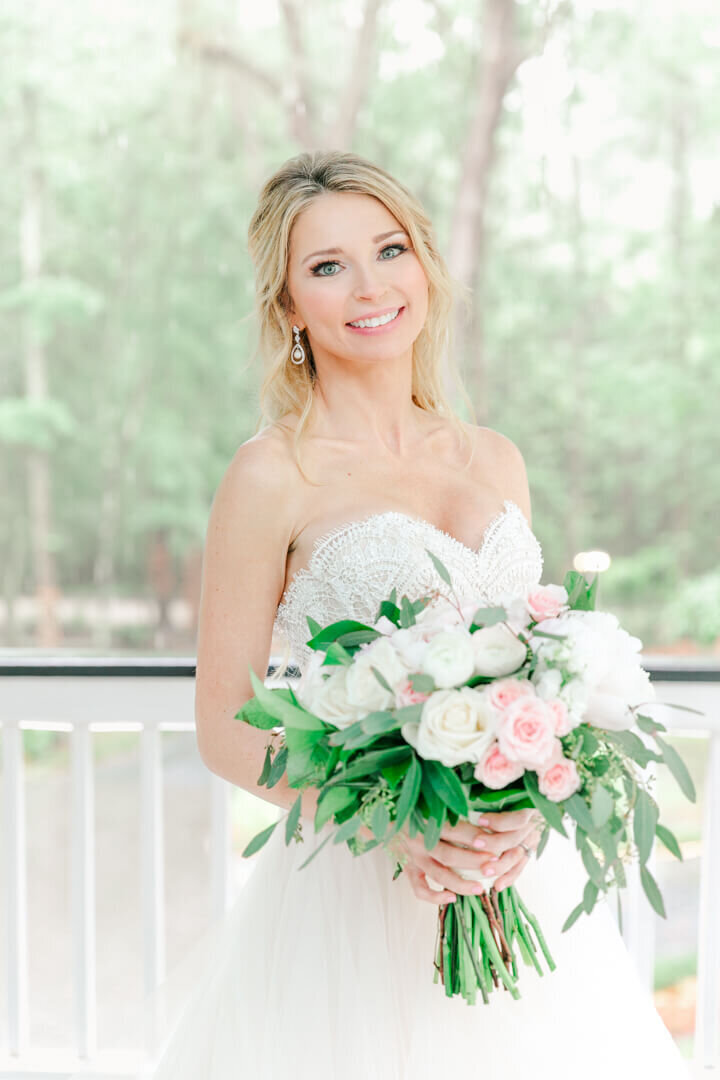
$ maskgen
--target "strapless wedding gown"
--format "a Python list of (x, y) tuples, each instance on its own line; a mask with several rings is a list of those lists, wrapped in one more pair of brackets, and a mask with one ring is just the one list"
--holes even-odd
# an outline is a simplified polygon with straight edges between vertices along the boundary
[[(438, 907), (416, 898), (404, 873), (393, 881), (394, 862), (381, 846), (358, 858), (330, 841), (305, 869), (296, 869), (326, 837), (330, 824), (315, 835), (312, 820), (303, 820), (304, 842), (286, 847), (282, 821), (263, 850), (237, 901), (195, 960), (191, 997), (154, 1070), (142, 1074), (158, 1080), (438, 1080), (438, 1076), (502, 1080), (638, 1080), (688, 1080), (688, 1067), (639, 979), (606, 898), (563, 935), (560, 928), (582, 895), (586, 874), (573, 842), (552, 831), (543, 855), (527, 865), (515, 883), (527, 905), (537, 915), (558, 968), (541, 976), (519, 961), (521, 1000), (499, 989), (488, 1004), (467, 1005), (461, 998), (447, 999), (441, 983), (433, 983)], [(425, 547), (444, 562), (461, 597), (477, 596), (492, 604), (505, 592), (540, 582), (543, 561), (540, 546), (518, 505), (507, 499), (475, 551), (424, 520), (399, 512), (378, 513), (338, 527), (317, 541), (309, 566), (296, 574), (278, 608), (275, 630), (284, 635), (299, 666), (308, 660), (306, 612), (323, 625), (344, 615), (373, 620), (379, 603), (393, 588), (414, 598), (441, 584)]]

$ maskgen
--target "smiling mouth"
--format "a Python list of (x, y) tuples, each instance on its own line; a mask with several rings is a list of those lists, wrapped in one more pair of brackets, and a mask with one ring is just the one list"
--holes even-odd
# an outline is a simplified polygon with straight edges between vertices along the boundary
[(373, 329), (385, 326), (395, 321), (405, 308), (401, 307), (392, 312), (380, 317), (358, 320), (345, 324), (355, 329)]

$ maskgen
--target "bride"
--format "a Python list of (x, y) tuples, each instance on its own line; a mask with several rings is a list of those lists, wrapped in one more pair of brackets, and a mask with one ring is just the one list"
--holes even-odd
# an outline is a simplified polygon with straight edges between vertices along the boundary
[[(222, 479), (212, 506), (205, 549), (196, 682), (197, 742), (204, 763), (216, 774), (287, 811), (298, 796), (283, 780), (271, 789), (258, 785), (268, 734), (233, 719), (252, 692), (248, 669), (264, 677), (274, 635), (285, 647), (302, 671), (309, 657), (307, 614), (324, 624), (342, 616), (372, 619), (391, 588), (417, 597), (440, 583), (424, 548), (436, 551), (465, 595), (488, 599), (540, 582), (543, 555), (533, 531), (526, 468), (519, 448), (503, 434), (459, 420), (443, 391), (453, 299), (453, 285), (422, 206), (404, 186), (378, 166), (351, 153), (319, 152), (290, 159), (265, 184), (249, 228), (249, 248), (255, 269), (261, 350), (266, 366), (261, 398), (266, 426), (238, 448)], [(535, 811), (490, 813), (486, 824), (446, 826), (431, 854), (403, 829), (390, 852), (379, 847), (355, 858), (345, 845), (326, 845), (308, 867), (298, 869), (326, 834), (314, 832), (315, 790), (302, 794), (302, 842), (286, 846), (284, 826), (276, 828), (204, 960), (184, 1010), (151, 1075), (160, 1080), (435, 1080), (439, 1074), (498, 1078), (645, 1077), (672, 1080), (688, 1076), (686, 1066), (633, 967), (606, 900), (562, 935), (561, 926), (582, 895), (585, 873), (573, 843), (552, 832), (541, 858), (533, 858), (540, 836)], [(477, 887), (457, 873), (462, 867), (493, 874), (498, 891), (514, 883), (539, 920), (558, 968), (541, 976), (522, 966), (519, 1001), (498, 990), (486, 1006), (448, 998), (432, 977), (438, 908)], [(392, 879), (398, 858), (405, 869)]]

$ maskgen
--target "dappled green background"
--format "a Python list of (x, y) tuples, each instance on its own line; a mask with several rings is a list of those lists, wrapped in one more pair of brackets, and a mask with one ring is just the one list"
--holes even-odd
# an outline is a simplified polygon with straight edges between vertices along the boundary
[[(201, 551), (211, 496), (236, 446), (255, 432), (259, 379), (246, 229), (262, 181), (287, 157), (305, 148), (332, 144), (364, 154), (392, 171), (425, 201), (454, 274), (473, 289), (474, 308), (459, 337), (459, 360), (480, 422), (504, 432), (522, 448), (530, 477), (534, 526), (545, 554), (544, 581), (561, 580), (577, 550), (604, 549), (612, 556), (599, 595), (652, 650), (713, 652), (720, 636), (720, 578), (717, 531), (718, 452), (720, 212), (716, 142), (720, 91), (720, 13), (708, 4), (573, 1), (556, 5), (469, 0), (317, 0), (303, 7), (204, 0), (51, 3), (14, 1), (0, 12), (0, 161), (0, 645), (192, 653)], [(456, 237), (472, 237), (471, 259), (460, 258)], [(498, 34), (500, 64), (491, 65), (490, 31)]]

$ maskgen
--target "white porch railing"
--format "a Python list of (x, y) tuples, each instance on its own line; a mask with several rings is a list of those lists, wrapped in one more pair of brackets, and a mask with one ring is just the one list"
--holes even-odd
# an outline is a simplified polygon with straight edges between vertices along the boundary
[[(0, 1046), (0, 1080), (25, 1076), (57, 1080), (74, 1071), (92, 1077), (136, 1078), (139, 1058), (153, 1056), (162, 1020), (150, 1017), (144, 1046), (128, 1052), (98, 1050), (97, 1021), (95, 897), (94, 776), (91, 741), (94, 732), (139, 731), (141, 743), (141, 869), (144, 991), (150, 994), (165, 976), (165, 923), (162, 732), (193, 732), (193, 661), (40, 660), (5, 661), (0, 698), (4, 771), (3, 787), (6, 917), (7, 1046)], [(73, 1049), (33, 1049), (29, 1041), (28, 940), (26, 897), (26, 827), (22, 729), (68, 731), (72, 748), (71, 868), (72, 974), (74, 1016)], [(710, 736), (702, 842), (696, 1026), (693, 1067), (704, 1076), (720, 1075), (720, 849), (720, 670), (685, 670), (645, 663), (653, 674), (658, 700), (678, 701), (704, 711), (704, 716), (655, 706), (652, 714), (671, 730)], [(214, 914), (221, 915), (231, 903), (231, 849), (229, 802), (232, 785), (212, 775), (212, 902)], [(623, 895), (623, 934), (646, 984), (651, 988), (655, 952), (654, 923), (636, 873), (629, 873), (629, 888)]]

